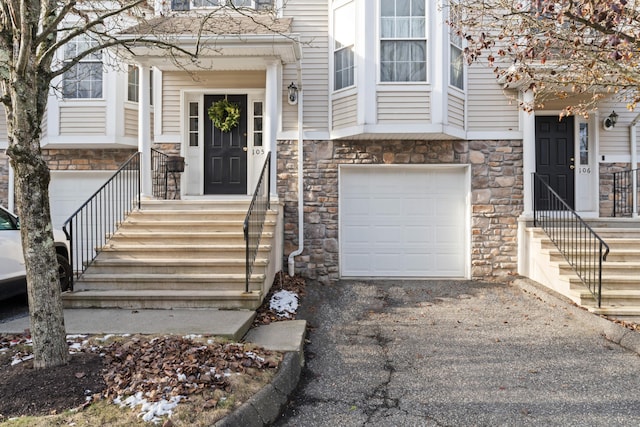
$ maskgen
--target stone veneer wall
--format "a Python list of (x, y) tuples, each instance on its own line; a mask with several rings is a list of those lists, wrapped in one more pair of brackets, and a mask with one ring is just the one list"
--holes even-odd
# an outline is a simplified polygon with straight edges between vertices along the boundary
[[(304, 141), (304, 224), (305, 251), (296, 258), (296, 271), (305, 277), (325, 283), (339, 279), (339, 246), (338, 165), (343, 164), (470, 164), (472, 177), (471, 269), (472, 278), (502, 280), (517, 272), (517, 219), (523, 209), (522, 141)], [(285, 243), (285, 266), (289, 253), (298, 247), (297, 212), (297, 141), (278, 141), (278, 195), (284, 203)]]
[(116, 170), (137, 150), (133, 149), (42, 149), (43, 157), (51, 170)]
[[(600, 177), (599, 182), (599, 201), (600, 217), (613, 217), (614, 197), (614, 193), (613, 189), (614, 179), (613, 174), (616, 172), (630, 170), (632, 164), (622, 162), (624, 163), (599, 163), (599, 170)], [(627, 202), (631, 204), (631, 200), (625, 200), (631, 197), (631, 188), (629, 188), (629, 192), (618, 196), (618, 201), (623, 203)], [(617, 209), (620, 209), (621, 204), (619, 203)], [(629, 181), (629, 186), (632, 184)]]

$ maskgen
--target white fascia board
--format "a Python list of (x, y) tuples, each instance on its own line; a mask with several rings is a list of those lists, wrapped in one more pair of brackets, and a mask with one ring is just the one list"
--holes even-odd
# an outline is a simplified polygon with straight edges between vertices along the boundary
[(471, 140), (523, 140), (523, 131), (470, 131), (466, 133), (466, 139)]
[(129, 148), (137, 148), (137, 138), (133, 138), (129, 137), (125, 138), (118, 138), (117, 140), (110, 136), (98, 136), (74, 135), (72, 136), (63, 136), (49, 137), (45, 143), (43, 143), (43, 148), (65, 148), (86, 149), (110, 147)]
[[(314, 131), (310, 132), (304, 132), (303, 140), (315, 140), (322, 141), (330, 139), (330, 135), (328, 131)], [(279, 140), (297, 140), (299, 135), (297, 130), (289, 130), (287, 131), (278, 132), (276, 139)]]

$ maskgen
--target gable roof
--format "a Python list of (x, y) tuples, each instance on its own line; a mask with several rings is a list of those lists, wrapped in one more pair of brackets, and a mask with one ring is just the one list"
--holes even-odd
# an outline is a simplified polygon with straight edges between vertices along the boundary
[(234, 35), (259, 35), (290, 34), (292, 18), (277, 18), (267, 15), (246, 16), (242, 15), (223, 15), (217, 14), (199, 15), (162, 16), (142, 22), (121, 32), (121, 34), (132, 35)]

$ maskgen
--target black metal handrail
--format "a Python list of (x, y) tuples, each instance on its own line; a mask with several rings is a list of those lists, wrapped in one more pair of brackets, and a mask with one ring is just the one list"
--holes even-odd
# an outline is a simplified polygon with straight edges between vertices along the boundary
[(152, 186), (153, 196), (157, 199), (167, 199), (168, 182), (167, 161), (169, 157), (168, 155), (158, 150), (152, 148), (151, 151)]
[(76, 211), (64, 222), (63, 229), (70, 244), (70, 262), (72, 269), (71, 286), (73, 286), (73, 279), (79, 277), (93, 261), (97, 255), (98, 248), (102, 247), (118, 226), (120, 222), (124, 220), (133, 209), (140, 209), (140, 194), (141, 190), (140, 173), (140, 153), (136, 152), (114, 173), (114, 175), (99, 189)]
[(597, 306), (601, 308), (602, 290), (602, 262), (606, 260), (610, 248), (603, 240), (537, 173), (533, 173), (534, 199), (534, 225), (542, 228), (574, 270), (582, 282), (589, 290), (596, 300)]
[[(613, 217), (624, 216), (629, 216), (638, 212), (638, 208), (637, 204), (640, 199), (638, 192), (638, 185), (640, 182), (640, 169), (613, 172)], [(635, 207), (634, 204), (634, 186), (636, 191), (635, 198)]]
[(270, 208), (270, 164), (271, 154), (269, 151), (266, 158), (259, 177), (243, 226), (245, 243), (246, 243), (246, 265), (245, 292), (249, 293), (249, 284), (254, 264), (258, 251), (263, 228), (267, 212)]

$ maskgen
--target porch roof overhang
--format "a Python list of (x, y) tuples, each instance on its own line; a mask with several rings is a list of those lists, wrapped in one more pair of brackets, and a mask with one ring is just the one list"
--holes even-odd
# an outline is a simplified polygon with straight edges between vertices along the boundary
[(125, 60), (149, 66), (154, 66), (161, 70), (214, 70), (218, 71), (231, 70), (254, 70), (265, 69), (268, 64), (276, 60), (286, 64), (298, 62), (302, 55), (298, 36), (288, 32), (292, 19), (280, 19), (272, 18), (257, 20), (244, 17), (173, 17), (157, 18), (124, 31), (117, 36), (121, 41), (126, 41), (126, 48), (118, 47), (117, 56)]

